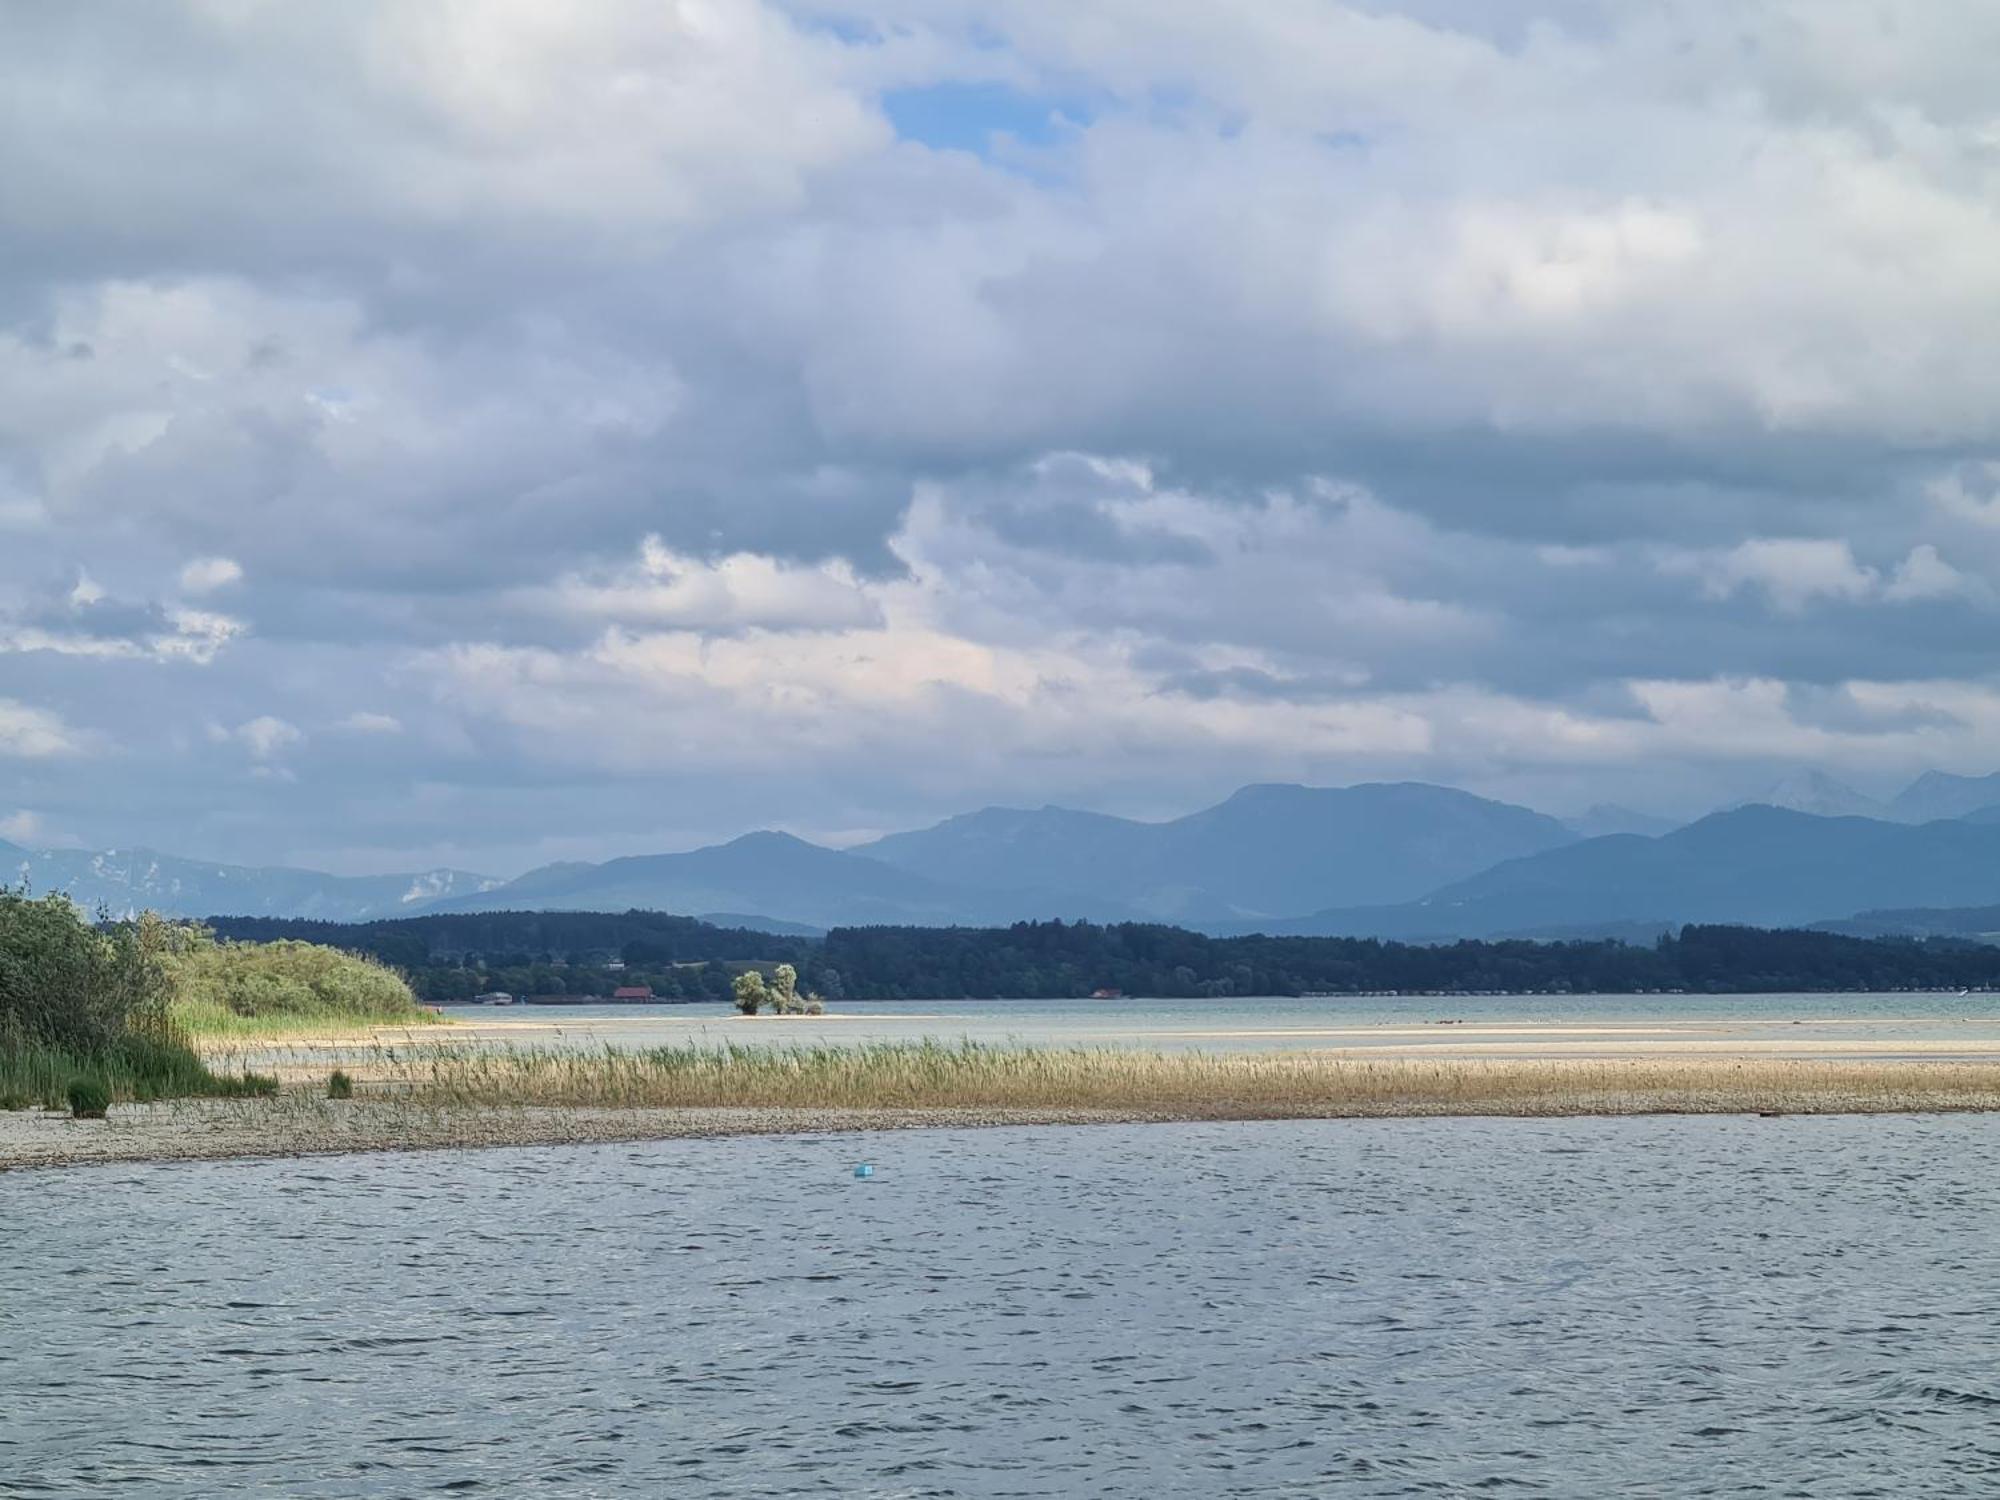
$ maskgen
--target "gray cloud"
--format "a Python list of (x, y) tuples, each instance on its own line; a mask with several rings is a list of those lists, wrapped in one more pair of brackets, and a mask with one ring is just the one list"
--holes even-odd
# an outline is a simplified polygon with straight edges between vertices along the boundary
[[(1700, 9), (1552, 0), (1522, 10), (1438, 0), (1238, 8), (1117, 0), (1061, 8), (1010, 0), (464, 6), (184, 3), (121, 8), (38, 7), (9, 24), (0, 180), (0, 754), (21, 771), (14, 825), (247, 858), (320, 858), (356, 869), (431, 857), (490, 867), (691, 842), (759, 822), (854, 834), (1002, 798), (1166, 812), (1249, 779), (1429, 775), (1566, 809), (1604, 798), (1692, 808), (1808, 762), (1879, 785), (1932, 764), (1987, 770), (1999, 692), (1987, 650), (2000, 564), (2000, 233), (1991, 216), (1990, 7), (1935, 0), (1882, 25), (1863, 0)], [(937, 91), (938, 137), (896, 135), (905, 90)]]

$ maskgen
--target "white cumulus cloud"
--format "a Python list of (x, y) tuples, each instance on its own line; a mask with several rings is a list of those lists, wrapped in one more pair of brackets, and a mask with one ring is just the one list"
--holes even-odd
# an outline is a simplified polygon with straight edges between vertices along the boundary
[(48, 758), (74, 753), (84, 748), (85, 739), (67, 726), (58, 714), (9, 698), (0, 697), (0, 753), (26, 759)]
[(204, 594), (240, 581), (243, 577), (243, 570), (237, 562), (227, 557), (216, 556), (193, 559), (182, 568), (179, 578), (182, 591), (193, 594)]
[(307, 736), (297, 726), (279, 717), (267, 714), (258, 716), (233, 726), (213, 725), (209, 727), (209, 738), (218, 743), (231, 743), (241, 746), (257, 761), (267, 761), (304, 742)]
[(388, 714), (371, 711), (356, 711), (339, 720), (335, 727), (353, 733), (369, 735), (391, 735), (401, 733), (404, 726), (398, 718)]

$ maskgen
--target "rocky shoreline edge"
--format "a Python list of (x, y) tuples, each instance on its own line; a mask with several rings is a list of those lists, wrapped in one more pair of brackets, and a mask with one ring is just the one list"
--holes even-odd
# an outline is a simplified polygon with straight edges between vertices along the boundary
[(1588, 1094), (1565, 1098), (1473, 1102), (1417, 1099), (1280, 1110), (1228, 1106), (1155, 1108), (959, 1107), (892, 1109), (758, 1107), (632, 1108), (474, 1106), (445, 1108), (287, 1097), (259, 1100), (194, 1100), (115, 1106), (105, 1120), (76, 1120), (59, 1111), (29, 1110), (0, 1113), (0, 1171), (124, 1164), (285, 1158), (348, 1153), (492, 1149), (771, 1135), (816, 1135), (908, 1130), (1292, 1120), (1483, 1118), (1569, 1118), (1660, 1115), (1823, 1115), (2000, 1112), (2000, 1086), (1987, 1094), (1927, 1094), (1923, 1089), (1826, 1093), (1777, 1101), (1720, 1091), (1686, 1096)]

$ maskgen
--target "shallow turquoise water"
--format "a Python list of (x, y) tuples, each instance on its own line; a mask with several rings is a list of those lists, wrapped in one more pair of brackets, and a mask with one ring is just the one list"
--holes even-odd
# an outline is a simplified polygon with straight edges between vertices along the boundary
[(0, 1496), (283, 1496), (1355, 1496), (1970, 1496), (2000, 1486), (2000, 1390), (1991, 1356), (2000, 1306), (2000, 1117), (1365, 1121), (936, 1132), (92, 1169), (0, 1175)]
[[(1569, 1052), (1593, 1046), (1780, 1043), (1795, 1050), (1819, 1044), (1828, 1056), (1865, 1041), (1878, 1056), (1916, 1055), (1923, 1044), (1946, 1043), (1975, 1055), (2000, 1055), (2000, 996), (1919, 993), (1876, 995), (1258, 998), (1195, 1000), (845, 1002), (833, 1007), (830, 1019), (744, 1022), (726, 1005), (454, 1007), (451, 1014), (486, 1038), (538, 1046), (644, 1046), (683, 1043), (797, 1043), (924, 1040), (1222, 1050), (1558, 1044)], [(1568, 1027), (1572, 1034), (1512, 1032), (1523, 1027)]]
[[(1621, 1021), (1748, 1022), (1800, 1019), (1873, 1019), (1914, 1017), (2000, 1019), (2000, 994), (1914, 993), (1675, 995), (1250, 997), (1209, 999), (983, 1000), (842, 1001), (829, 1007), (835, 1013), (936, 1018), (939, 1022), (984, 1026), (999, 1022), (1027, 1032), (1106, 1027), (1287, 1026), (1423, 1024), (1441, 1019), (1562, 1023)], [(547, 1006), (519, 1003), (511, 1007), (453, 1006), (448, 1013), (467, 1021), (651, 1018), (730, 1018), (735, 1012), (725, 1004)]]

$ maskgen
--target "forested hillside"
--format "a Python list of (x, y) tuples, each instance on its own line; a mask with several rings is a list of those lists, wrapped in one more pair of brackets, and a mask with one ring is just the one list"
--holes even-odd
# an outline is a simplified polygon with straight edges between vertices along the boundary
[(1868, 939), (1816, 931), (1694, 925), (1656, 943), (1476, 941), (1430, 946), (1368, 939), (1260, 936), (1217, 938), (1158, 924), (1020, 923), (1004, 928), (863, 927), (834, 929), (822, 939), (785, 937), (649, 913), (506, 913), (427, 917), (355, 925), (217, 918), (218, 932), (233, 938), (301, 938), (369, 953), (404, 969), (422, 999), (450, 1002), (495, 988), (526, 996), (608, 996), (618, 987), (647, 987), (659, 999), (726, 999), (731, 975), (745, 968), (794, 964), (802, 985), (833, 999), (1073, 998), (1103, 990), (1166, 997), (1403, 991), (1730, 992), (1987, 988), (2000, 984), (2000, 948), (1959, 939)]

